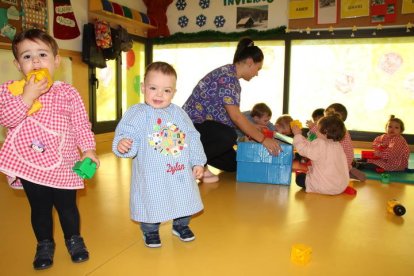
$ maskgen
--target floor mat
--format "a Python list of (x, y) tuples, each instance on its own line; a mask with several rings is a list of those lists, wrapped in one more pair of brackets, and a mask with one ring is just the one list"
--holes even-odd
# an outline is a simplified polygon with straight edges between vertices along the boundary
[[(403, 183), (414, 184), (414, 173), (412, 172), (386, 172), (389, 176), (389, 181), (390, 183), (395, 182), (399, 182)], [(374, 171), (366, 170), (362, 170), (366, 175), (367, 179), (372, 179), (381, 181), (382, 179), (382, 174), (378, 173)]]

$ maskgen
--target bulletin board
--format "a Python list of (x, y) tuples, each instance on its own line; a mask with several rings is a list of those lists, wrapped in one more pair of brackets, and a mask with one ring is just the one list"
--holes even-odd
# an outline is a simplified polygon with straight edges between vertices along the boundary
[[(331, 27), (336, 28), (351, 28), (354, 26), (359, 27), (374, 27), (380, 24), (383, 26), (404, 26), (409, 23), (414, 24), (414, 13), (410, 10), (402, 13), (403, 2), (408, 0), (367, 0), (366, 5), (369, 14), (365, 15), (344, 17), (341, 13), (341, 0), (315, 0), (313, 7), (314, 11), (310, 12), (311, 16), (304, 16), (304, 18), (289, 19), (288, 24), (288, 29), (303, 29), (307, 28), (316, 29), (322, 29)], [(324, 5), (330, 5), (336, 8), (336, 18), (328, 17), (324, 22), (324, 18), (320, 16)], [(354, 1), (358, 6), (365, 1), (355, 1), (349, 0), (347, 1), (351, 6)], [(299, 1), (294, 3), (307, 3), (300, 0), (289, 0), (290, 2)], [(311, 7), (308, 3), (305, 7)]]
[(0, 0), (0, 42), (7, 43), (11, 43), (15, 36), (23, 30), (35, 28), (43, 30), (47, 32), (48, 30), (48, 19), (47, 0)]

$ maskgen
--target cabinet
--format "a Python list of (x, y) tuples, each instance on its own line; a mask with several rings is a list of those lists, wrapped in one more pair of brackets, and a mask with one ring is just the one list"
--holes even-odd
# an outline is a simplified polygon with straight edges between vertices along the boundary
[[(88, 13), (89, 21), (92, 22), (96, 19), (99, 19), (107, 21), (112, 25), (120, 25), (126, 29), (131, 34), (143, 37), (147, 37), (147, 31), (150, 29), (156, 29), (156, 27), (143, 22), (148, 21), (146, 15), (135, 10), (124, 7), (114, 2), (109, 1), (105, 0), (89, 0), (89, 6)], [(121, 15), (108, 11), (108, 8), (104, 10), (104, 5), (112, 5), (116, 9), (121, 9), (127, 12), (130, 17), (121, 16)]]

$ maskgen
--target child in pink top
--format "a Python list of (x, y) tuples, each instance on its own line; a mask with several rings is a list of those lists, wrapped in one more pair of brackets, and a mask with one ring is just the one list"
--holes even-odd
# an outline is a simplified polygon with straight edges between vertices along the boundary
[(310, 141), (305, 138), (302, 134), (302, 130), (296, 126), (291, 127), (294, 135), (293, 144), (299, 154), (308, 158), (312, 161), (312, 165), (308, 167), (308, 173), (299, 173), (295, 176), (297, 185), (307, 190), (305, 192), (335, 195), (343, 193), (349, 183), (349, 171), (345, 154), (340, 143), (346, 133), (346, 129), (343, 122), (336, 113), (332, 115), (328, 115), (320, 119), (317, 124), (318, 131), (316, 133), (317, 139)]
[[(84, 180), (71, 169), (75, 163), (81, 159), (89, 158), (99, 166), (99, 161), (95, 153), (95, 141), (87, 113), (79, 93), (72, 85), (59, 81), (52, 82), (53, 76), (60, 63), (60, 58), (57, 44), (53, 37), (38, 29), (29, 29), (17, 35), (13, 40), (12, 48), (15, 59), (14, 63), (18, 70), (27, 78), (24, 82), (8, 81), (0, 86), (0, 124), (8, 129), (7, 137), (0, 151), (0, 171), (7, 175), (9, 183), (13, 188), (24, 188), (31, 208), (31, 221), (33, 230), (37, 240), (36, 254), (33, 263), (34, 269), (45, 269), (52, 266), (55, 247), (52, 207), (56, 209), (64, 235), (65, 243), (73, 262), (82, 262), (88, 260), (89, 254), (80, 233), (80, 222), (79, 213), (76, 202), (76, 190), (84, 188)], [(46, 72), (51, 76), (37, 80), (35, 76), (27, 77), (32, 71), (39, 72)]]
[(365, 162), (356, 162), (356, 166), (361, 169), (370, 169), (375, 170), (380, 168), (386, 171), (403, 171), (407, 169), (410, 152), (409, 147), (404, 137), (401, 135), (404, 130), (404, 124), (402, 120), (391, 115), (386, 125), (386, 133), (375, 138), (373, 142), (374, 156), (379, 159), (369, 159)]
[[(351, 137), (350, 133), (346, 130), (345, 134), (342, 140), (340, 140), (340, 143), (346, 156), (349, 172), (350, 177), (361, 181), (365, 181), (366, 177), (365, 173), (361, 171), (356, 168), (352, 167), (352, 164), (354, 160), (354, 151)], [(333, 103), (326, 108), (324, 114), (327, 115), (335, 113), (339, 114), (340, 119), (344, 122), (347, 118), (348, 113), (346, 107), (339, 103)], [(314, 124), (309, 124), (308, 122), (308, 126), (313, 133), (315, 129)]]

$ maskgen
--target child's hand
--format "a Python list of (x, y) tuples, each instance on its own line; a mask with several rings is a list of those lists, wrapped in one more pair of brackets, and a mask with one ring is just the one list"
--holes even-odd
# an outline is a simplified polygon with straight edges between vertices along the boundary
[(42, 79), (42, 80), (35, 82), (35, 76), (33, 75), (25, 84), (23, 91), (22, 98), (24, 102), (28, 105), (32, 105), (34, 100), (35, 100), (41, 95), (49, 90), (47, 77)]
[(93, 150), (88, 150), (84, 152), (81, 158), (81, 160), (84, 160), (86, 158), (90, 158), (95, 164), (96, 162), (96, 168), (99, 168), (100, 164), (100, 162), (97, 156), (95, 151)]
[(124, 138), (119, 141), (117, 148), (118, 151), (123, 154), (128, 152), (131, 149), (133, 141), (132, 140), (127, 138)]
[(316, 125), (316, 123), (311, 120), (307, 120), (306, 122), (306, 126), (310, 129)]
[(204, 171), (204, 167), (202, 166), (194, 166), (192, 170), (193, 174), (193, 176), (197, 179), (201, 179), (203, 177)]
[(296, 125), (292, 125), (294, 126), (291, 126), (292, 133), (295, 135), (297, 134), (301, 134), (302, 132), (301, 128), (300, 128)]

